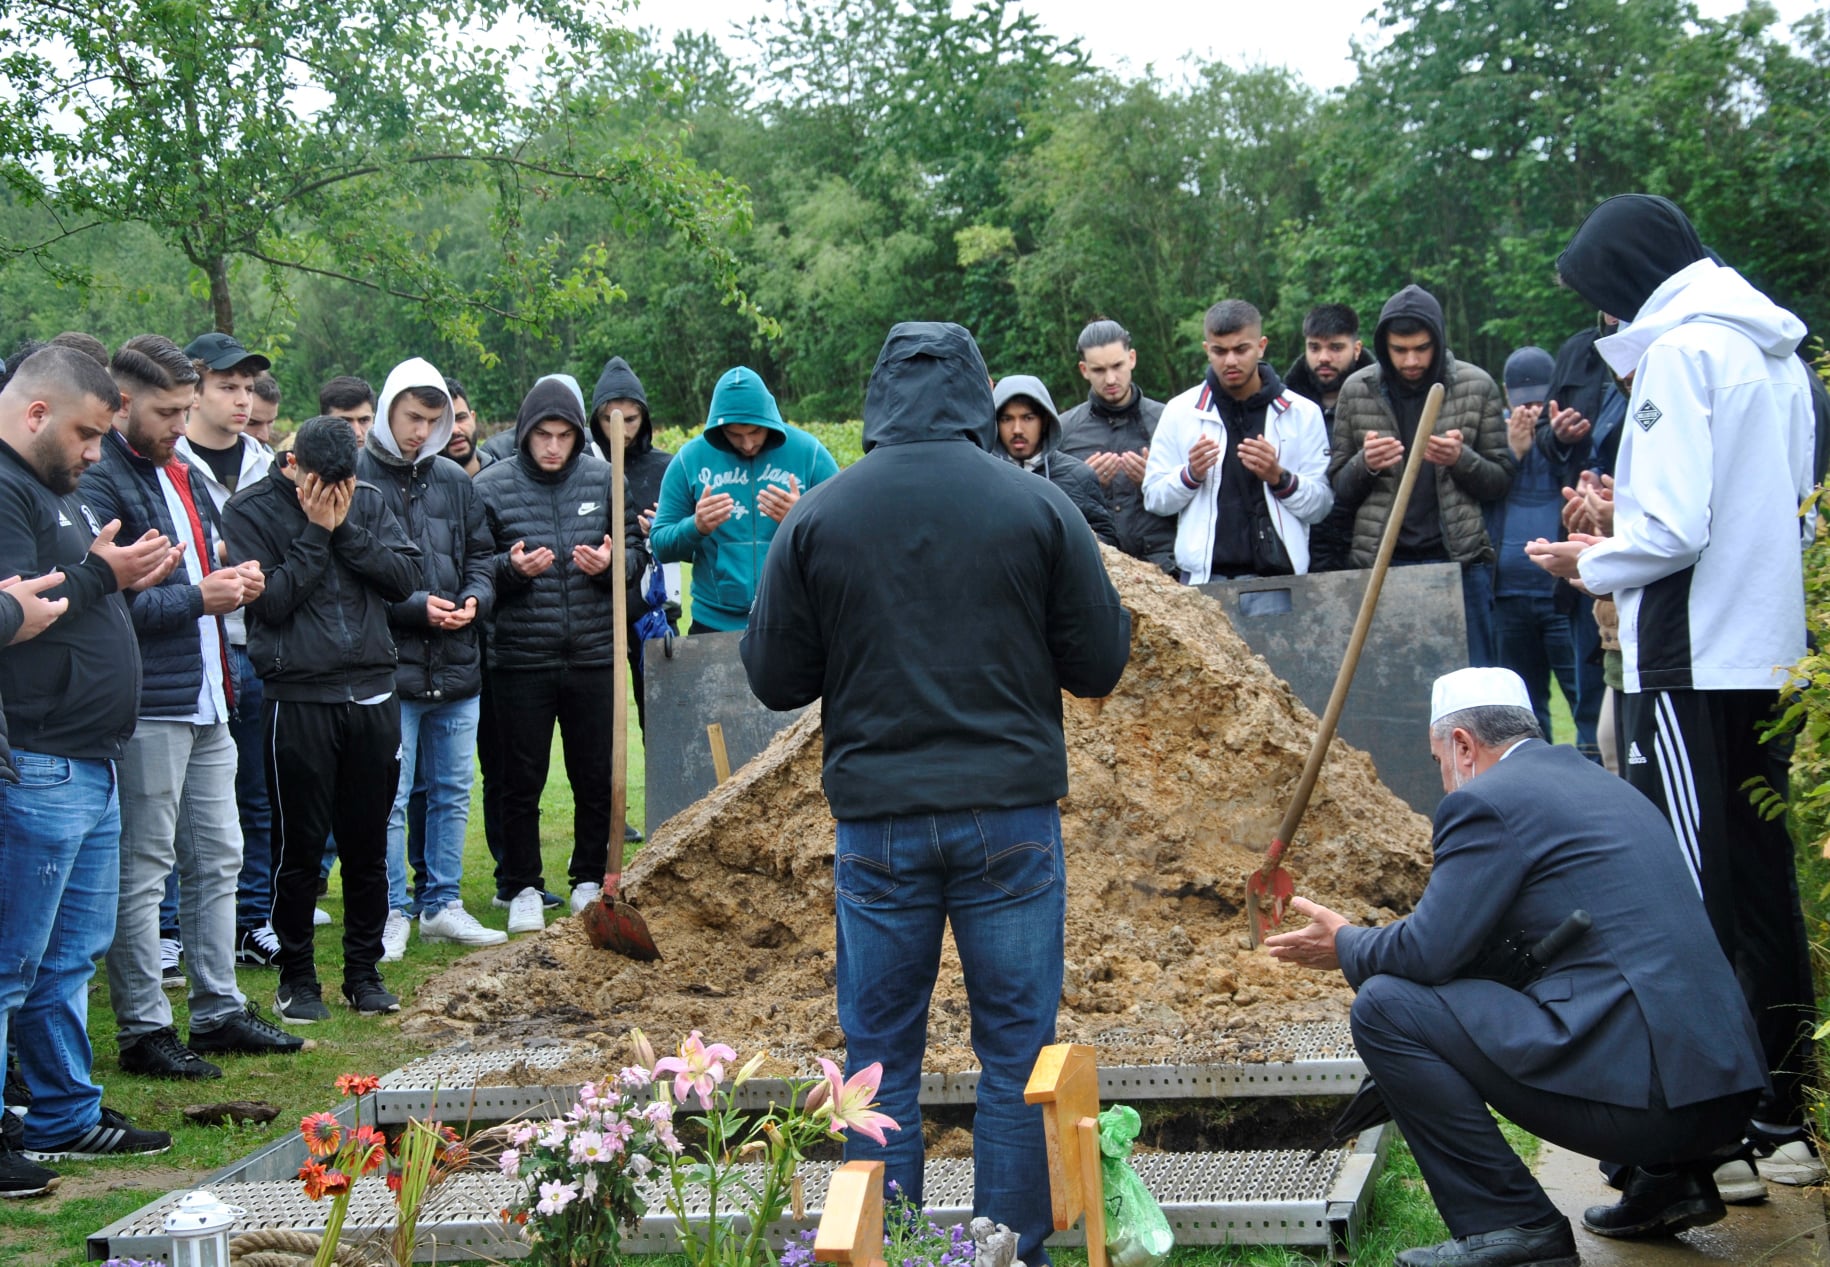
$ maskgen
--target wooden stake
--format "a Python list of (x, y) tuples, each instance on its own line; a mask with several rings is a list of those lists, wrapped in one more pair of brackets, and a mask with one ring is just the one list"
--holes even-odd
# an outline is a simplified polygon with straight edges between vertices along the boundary
[(883, 1267), (883, 1234), (884, 1220), (883, 1183), (884, 1163), (880, 1161), (854, 1161), (846, 1163), (832, 1174), (814, 1245), (814, 1257), (817, 1262), (846, 1264), (850, 1267)]
[(1056, 1230), (1068, 1230), (1084, 1213), (1089, 1267), (1106, 1267), (1104, 1206), (1097, 1118), (1099, 1108), (1097, 1063), (1093, 1047), (1079, 1044), (1056, 1044), (1042, 1049), (1025, 1091), (1025, 1102), (1042, 1105), (1048, 1158), (1053, 1219)]
[(720, 785), (730, 778), (731, 770), (721, 723), (712, 723), (706, 727), (717, 781)]

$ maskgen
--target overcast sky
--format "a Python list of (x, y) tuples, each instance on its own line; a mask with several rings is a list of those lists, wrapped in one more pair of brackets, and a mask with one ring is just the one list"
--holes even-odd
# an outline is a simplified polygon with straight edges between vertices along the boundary
[[(1167, 73), (1188, 53), (1237, 65), (1263, 63), (1289, 65), (1314, 87), (1336, 87), (1352, 79), (1348, 42), (1354, 35), (1372, 36), (1376, 29), (1366, 18), (1376, 7), (1370, 0), (1307, 0), (1299, 5), (1241, 4), (1202, 7), (1180, 0), (1041, 0), (1021, 6), (1039, 16), (1044, 27), (1063, 38), (1079, 36), (1097, 66), (1136, 73), (1152, 62)], [(729, 37), (732, 23), (754, 15), (781, 12), (781, 4), (748, 0), (643, 0), (627, 19), (636, 25), (654, 27), (666, 34), (689, 28)], [(1776, 0), (1782, 24), (1789, 24), (1818, 6), (1807, 0)], [(1741, 0), (1698, 0), (1703, 15), (1717, 18), (1745, 8)], [(1189, 13), (1202, 13), (1209, 19), (1198, 29), (1189, 27)]]

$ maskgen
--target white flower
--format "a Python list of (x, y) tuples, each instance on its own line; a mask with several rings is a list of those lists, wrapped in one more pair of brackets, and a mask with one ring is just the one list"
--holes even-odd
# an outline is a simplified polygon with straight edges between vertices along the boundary
[(553, 1181), (542, 1183), (539, 1188), (541, 1198), (536, 1207), (538, 1214), (550, 1216), (560, 1213), (578, 1194), (579, 1189), (578, 1185)]
[(516, 1177), (520, 1160), (520, 1153), (518, 1149), (510, 1148), (503, 1151), (500, 1156), (499, 1161), (500, 1173), (505, 1177)]
[(572, 1140), (570, 1154), (571, 1161), (576, 1164), (594, 1165), (608, 1158), (604, 1137), (601, 1133), (587, 1130), (579, 1132)]
[(539, 1136), (538, 1142), (542, 1147), (556, 1149), (560, 1147), (565, 1143), (567, 1136), (567, 1123), (562, 1119), (551, 1119), (547, 1124), (546, 1131)]
[(654, 1163), (645, 1155), (638, 1154), (632, 1157), (628, 1164), (628, 1169), (638, 1178), (646, 1176), (654, 1167)]
[(587, 1172), (581, 1184), (581, 1192), (584, 1199), (588, 1201), (594, 1200), (597, 1194), (599, 1186), (598, 1172), (593, 1168)]

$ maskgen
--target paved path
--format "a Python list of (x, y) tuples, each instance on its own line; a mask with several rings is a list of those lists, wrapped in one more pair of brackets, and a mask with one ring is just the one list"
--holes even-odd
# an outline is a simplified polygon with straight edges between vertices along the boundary
[(1826, 1227), (1825, 1189), (1768, 1184), (1768, 1201), (1755, 1206), (1730, 1207), (1727, 1218), (1714, 1225), (1657, 1241), (1621, 1241), (1593, 1236), (1581, 1228), (1580, 1215), (1587, 1206), (1616, 1202), (1618, 1194), (1604, 1184), (1593, 1161), (1544, 1142), (1536, 1173), (1549, 1195), (1573, 1222), (1584, 1267), (1708, 1267), (1712, 1264), (1734, 1264), (1741, 1267), (1830, 1267), (1830, 1234)]

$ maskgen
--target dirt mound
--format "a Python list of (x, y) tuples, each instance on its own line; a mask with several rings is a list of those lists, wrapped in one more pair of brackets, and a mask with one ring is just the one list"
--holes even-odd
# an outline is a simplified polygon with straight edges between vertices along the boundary
[[(1349, 993), (1339, 976), (1289, 968), (1246, 948), (1242, 885), (1274, 832), (1305, 759), (1317, 720), (1233, 631), (1220, 605), (1109, 549), (1107, 567), (1135, 621), (1131, 663), (1111, 698), (1065, 701), (1071, 792), (1062, 805), (1069, 878), (1066, 979), (1058, 1024), (1061, 1040), (1095, 1043), (1105, 1064), (1277, 1057), (1267, 1040), (1279, 1023), (1344, 1020)], [(762, 1046), (801, 1072), (844, 1047), (834, 1004), (833, 826), (820, 786), (821, 739), (816, 708), (713, 793), (665, 823), (631, 865), (624, 888), (644, 912), (666, 961), (641, 965), (592, 948), (574, 918), (558, 921), (543, 935), (473, 954), (422, 988), (404, 1029), (416, 1036), (512, 1040), (533, 1035), (618, 1039), (636, 1024), (665, 1044), (692, 1027), (747, 1052)], [(1368, 757), (1337, 740), (1325, 764), (1292, 857), (1300, 891), (1355, 918), (1378, 922), (1410, 909), (1427, 880), (1429, 824), (1379, 783)], [(973, 1069), (964, 984), (950, 939), (934, 995), (927, 1069)]]

